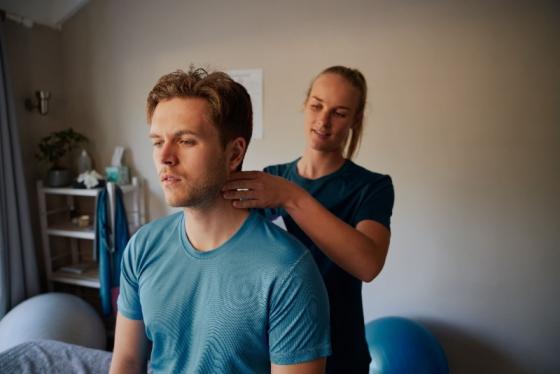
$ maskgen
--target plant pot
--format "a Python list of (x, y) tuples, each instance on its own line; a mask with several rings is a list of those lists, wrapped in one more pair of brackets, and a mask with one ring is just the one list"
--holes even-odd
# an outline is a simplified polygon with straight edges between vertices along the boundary
[(72, 182), (72, 177), (71, 173), (69, 169), (51, 169), (48, 173), (48, 179), (47, 184), (51, 187), (64, 187), (70, 185)]

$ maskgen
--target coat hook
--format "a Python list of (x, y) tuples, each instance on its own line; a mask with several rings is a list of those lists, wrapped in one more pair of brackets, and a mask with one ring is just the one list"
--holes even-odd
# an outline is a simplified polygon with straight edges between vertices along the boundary
[(43, 90), (35, 91), (35, 96), (36, 96), (35, 100), (31, 98), (27, 98), (25, 101), (25, 106), (27, 110), (32, 111), (36, 108), (42, 116), (48, 114), (48, 103), (51, 96), (51, 92)]

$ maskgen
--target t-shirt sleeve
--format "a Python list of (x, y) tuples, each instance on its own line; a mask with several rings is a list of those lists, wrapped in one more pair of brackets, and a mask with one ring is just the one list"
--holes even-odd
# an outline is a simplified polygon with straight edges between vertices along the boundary
[(320, 274), (309, 252), (306, 250), (296, 263), (279, 282), (272, 295), (269, 320), (269, 346), (271, 363), (279, 365), (289, 365), (313, 360), (331, 355), (329, 313), (328, 296)]
[(354, 220), (354, 225), (355, 225), (364, 220), (373, 220), (385, 225), (390, 231), (390, 226), (395, 196), (394, 195), (394, 189), (392, 181), (389, 176), (383, 176), (382, 179), (374, 183), (369, 184), (364, 188)]
[(117, 302), (119, 314), (120, 313), (127, 318), (134, 320), (142, 320), (143, 318), (139, 297), (139, 293), (136, 260), (135, 255), (136, 241), (136, 237), (133, 237), (129, 242), (123, 254), (121, 267), (120, 286), (119, 294)]

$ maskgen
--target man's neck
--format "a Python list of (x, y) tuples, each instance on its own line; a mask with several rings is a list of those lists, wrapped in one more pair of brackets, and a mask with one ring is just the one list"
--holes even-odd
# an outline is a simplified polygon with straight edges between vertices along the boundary
[(220, 196), (213, 203), (202, 208), (184, 208), (185, 220), (185, 228), (188, 239), (194, 248), (202, 252), (210, 251), (219, 247), (232, 237), (242, 225), (249, 214), (248, 210), (234, 208), (231, 203)]
[(297, 164), (297, 170), (299, 175), (308, 179), (317, 179), (321, 177), (332, 173), (336, 171), (344, 164), (345, 160), (340, 152), (323, 152), (310, 149), (306, 149), (303, 155)]

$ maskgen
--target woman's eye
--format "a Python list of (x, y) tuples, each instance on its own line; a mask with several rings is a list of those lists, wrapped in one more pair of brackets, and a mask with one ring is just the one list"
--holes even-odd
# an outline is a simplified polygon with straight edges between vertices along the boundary
[(321, 109), (321, 106), (318, 104), (310, 104), (310, 107), (313, 111), (317, 111)]

